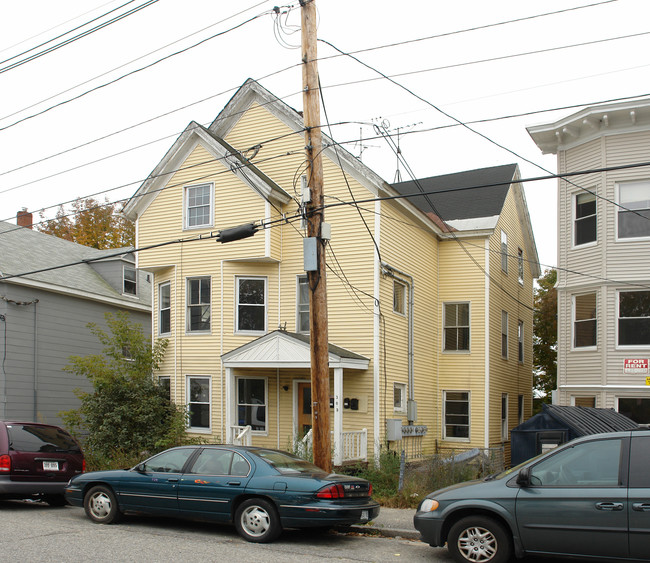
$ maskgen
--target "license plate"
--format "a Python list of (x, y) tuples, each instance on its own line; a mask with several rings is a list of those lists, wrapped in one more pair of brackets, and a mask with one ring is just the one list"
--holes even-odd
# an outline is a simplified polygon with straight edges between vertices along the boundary
[(368, 510), (362, 510), (361, 515), (361, 521), (368, 521), (369, 519), (369, 515)]
[(59, 469), (59, 462), (45, 461), (43, 463), (43, 469), (46, 471), (58, 471)]

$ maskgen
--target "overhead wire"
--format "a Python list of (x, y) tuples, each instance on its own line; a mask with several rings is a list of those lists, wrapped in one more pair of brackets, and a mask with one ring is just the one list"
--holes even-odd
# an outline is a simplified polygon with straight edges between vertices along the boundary
[[(160, 0), (148, 0), (143, 4), (131, 9), (124, 13), (118, 15), (113, 18), (64, 41), (18, 61), (0, 68), (0, 74), (21, 66), (27, 63), (42, 57), (63, 47), (124, 19), (158, 2)], [(47, 44), (71, 32), (71, 30), (55, 38), (30, 49), (20, 54), (0, 62), (2, 64)], [(91, 21), (95, 21), (131, 3), (136, 0), (130, 0), (129, 2)], [(80, 26), (73, 31), (89, 24), (87, 23)]]

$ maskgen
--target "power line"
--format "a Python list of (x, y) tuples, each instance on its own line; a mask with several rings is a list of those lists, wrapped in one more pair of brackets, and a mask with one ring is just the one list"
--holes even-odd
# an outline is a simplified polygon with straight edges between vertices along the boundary
[[(104, 28), (146, 8), (160, 0), (148, 0), (147, 2), (113, 18), (75, 36), (67, 39), (57, 44), (4, 67), (0, 67), (0, 74), (21, 66), (26, 63), (37, 59)], [(0, 64), (11, 60), (36, 49), (49, 43), (87, 25), (93, 21), (95, 21), (131, 3), (136, 0), (130, 0), (129, 2), (102, 15), (74, 29), (45, 42), (39, 45), (3, 61), (0, 61)]]
[(152, 67), (177, 55), (182, 54), (211, 40), (231, 32), (242, 27), (247, 24), (271, 13), (267, 11), (260, 14), (253, 16), (242, 22), (233, 26), (228, 29), (205, 38), (192, 45), (165, 56), (142, 67), (133, 70), (105, 83), (92, 88), (73, 97), (55, 104), (33, 114), (20, 119), (6, 126), (0, 127), (0, 131), (4, 131), (30, 119), (34, 118), (66, 104), (81, 98), (93, 92), (106, 87), (135, 74)]
[(129, 61), (125, 63), (91, 78), (41, 100), (5, 116), (0, 117), (0, 121), (11, 117), (47, 101), (51, 100), (61, 95), (100, 78), (145, 58), (166, 48), (176, 44), (215, 26), (225, 22), (265, 3), (266, 0), (260, 2), (242, 10), (225, 18), (182, 37), (174, 41)]

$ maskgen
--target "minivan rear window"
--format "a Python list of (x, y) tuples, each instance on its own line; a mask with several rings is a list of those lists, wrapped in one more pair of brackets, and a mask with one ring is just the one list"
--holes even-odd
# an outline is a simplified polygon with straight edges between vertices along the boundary
[(10, 450), (25, 452), (39, 452), (52, 453), (56, 452), (67, 453), (80, 453), (80, 449), (78, 445), (68, 433), (59, 428), (47, 426), (24, 424), (13, 424), (7, 426)]

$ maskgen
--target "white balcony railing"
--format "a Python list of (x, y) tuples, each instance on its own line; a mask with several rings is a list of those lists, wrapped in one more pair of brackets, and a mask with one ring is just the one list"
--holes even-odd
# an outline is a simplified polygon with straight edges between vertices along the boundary
[[(341, 441), (341, 455), (338, 460), (335, 452), (335, 463), (340, 463), (348, 461), (367, 461), (367, 428), (357, 431), (350, 431), (342, 432)], [(313, 436), (311, 428), (306, 435), (297, 443), (297, 453), (302, 457), (308, 457), (312, 450), (313, 446)], [(332, 444), (336, 453), (336, 443)], [(334, 443), (334, 434), (332, 431), (332, 439)]]

